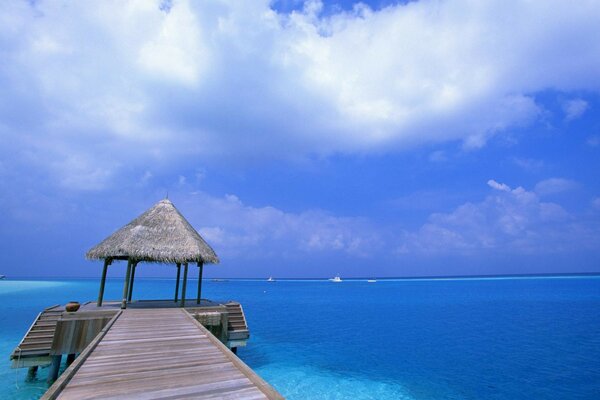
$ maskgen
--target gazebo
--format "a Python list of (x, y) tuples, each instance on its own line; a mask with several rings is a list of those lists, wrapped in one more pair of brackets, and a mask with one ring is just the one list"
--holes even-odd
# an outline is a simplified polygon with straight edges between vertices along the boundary
[(198, 287), (196, 304), (200, 304), (202, 284), (203, 265), (209, 263), (218, 263), (219, 259), (214, 251), (167, 198), (159, 202), (135, 219), (108, 237), (87, 252), (86, 258), (93, 260), (104, 260), (97, 306), (102, 306), (107, 270), (114, 260), (126, 260), (127, 264), (121, 308), (125, 309), (132, 298), (135, 273), (138, 263), (147, 262), (175, 264), (177, 269), (177, 280), (175, 290), (174, 303), (178, 302), (181, 267), (183, 265), (183, 278), (180, 303), (180, 307), (185, 307), (188, 267), (188, 263), (197, 263), (199, 270)]

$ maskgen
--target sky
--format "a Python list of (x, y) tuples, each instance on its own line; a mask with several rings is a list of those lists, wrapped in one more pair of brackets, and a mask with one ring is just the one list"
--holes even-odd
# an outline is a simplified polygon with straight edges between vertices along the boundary
[[(31, 277), (98, 277), (101, 263), (85, 260), (85, 251), (167, 196), (215, 250), (222, 263), (204, 268), (208, 277), (369, 277), (600, 272), (600, 2), (466, 0), (378, 1), (168, 1), (129, 1), (75, 2), (63, 0), (1, 1), (0, 7), (0, 275)], [(150, 265), (139, 269), (138, 276), (175, 276), (172, 266)], [(122, 276), (125, 266), (116, 263), (108, 276)]]

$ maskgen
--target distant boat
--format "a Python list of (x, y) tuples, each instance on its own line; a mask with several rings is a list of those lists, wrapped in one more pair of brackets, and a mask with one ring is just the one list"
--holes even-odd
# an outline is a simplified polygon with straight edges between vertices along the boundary
[(270, 282), (275, 282), (276, 281), (272, 276), (268, 278), (267, 281)]
[(216, 279), (212, 279), (212, 282), (225, 282), (228, 280), (224, 279), (214, 278)]
[(335, 278), (332, 278), (328, 279), (332, 282), (337, 282), (335, 283), (342, 282), (342, 280), (339, 275), (339, 274), (334, 277)]
[(368, 279), (367, 282), (372, 283), (374, 283), (378, 281), (375, 279)]
[(4, 275), (0, 275), (0, 280), (2, 280), (6, 279), (6, 276)]

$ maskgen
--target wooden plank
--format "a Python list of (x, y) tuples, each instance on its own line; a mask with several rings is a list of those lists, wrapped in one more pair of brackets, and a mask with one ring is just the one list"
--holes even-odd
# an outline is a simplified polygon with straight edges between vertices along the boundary
[(56, 327), (51, 344), (51, 349), (50, 354), (56, 355), (65, 354), (74, 354), (79, 353), (84, 350), (113, 317), (116, 313), (111, 311), (111, 314), (99, 313), (96, 317), (84, 315), (84, 318), (75, 319), (73, 316), (58, 321)]
[(186, 314), (196, 323), (200, 330), (204, 331), (212, 342), (223, 351), (224, 355), (229, 358), (240, 371), (245, 375), (270, 399), (284, 399), (281, 395), (249, 367), (224, 345), (188, 313)]
[(63, 375), (67, 375), (59, 388), (50, 387), (54, 397), (44, 397), (49, 400), (56, 398), (63, 400), (78, 399), (182, 399), (186, 398), (203, 399), (283, 399), (278, 393), (263, 381), (205, 328), (183, 309), (176, 308), (160, 309), (124, 309), (121, 314), (103, 334), (101, 340), (94, 340), (94, 349), (84, 351), (85, 357), (79, 356), (79, 367), (73, 372), (70, 367)]

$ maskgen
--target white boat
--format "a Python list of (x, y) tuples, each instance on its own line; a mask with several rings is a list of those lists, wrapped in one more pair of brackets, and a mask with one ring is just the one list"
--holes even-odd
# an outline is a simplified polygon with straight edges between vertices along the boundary
[(378, 281), (375, 279), (368, 279), (367, 282), (372, 283), (374, 283)]
[(7, 277), (5, 275), (0, 275), (0, 280), (3, 280)]
[(268, 278), (267, 281), (270, 282), (275, 282), (276, 281), (272, 276)]
[(339, 275), (339, 274), (334, 277), (335, 278), (332, 278), (328, 279), (332, 282), (337, 282), (335, 283), (342, 282), (342, 280)]

